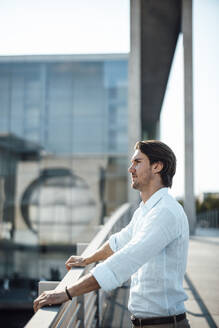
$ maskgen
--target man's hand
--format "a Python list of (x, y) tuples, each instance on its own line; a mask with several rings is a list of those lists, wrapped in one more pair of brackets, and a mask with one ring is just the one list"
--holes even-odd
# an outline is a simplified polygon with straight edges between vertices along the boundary
[(106, 241), (96, 252), (92, 254), (87, 257), (77, 256), (72, 256), (66, 261), (65, 265), (67, 269), (68, 270), (69, 270), (73, 267), (85, 267), (85, 266), (95, 262), (102, 261), (106, 259), (110, 256), (114, 254), (109, 244), (109, 241)]
[(87, 259), (80, 256), (70, 256), (70, 257), (65, 263), (66, 269), (69, 270), (73, 267), (85, 267), (87, 265), (86, 260)]
[(49, 291), (46, 291), (41, 294), (34, 302), (34, 303), (33, 307), (35, 312), (41, 308), (41, 307), (50, 305), (59, 304), (60, 304), (69, 300), (67, 295), (65, 291), (58, 291), (53, 290)]

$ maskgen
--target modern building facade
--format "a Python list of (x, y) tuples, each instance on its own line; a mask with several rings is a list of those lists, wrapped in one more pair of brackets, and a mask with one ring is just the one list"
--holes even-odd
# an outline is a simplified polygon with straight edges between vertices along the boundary
[(67, 244), (79, 241), (88, 241), (105, 216), (126, 200), (126, 181), (128, 145), (128, 55), (67, 55), (37, 56), (0, 57), (0, 175), (4, 181), (6, 197), (4, 208), (2, 238), (10, 235), (18, 243), (50, 244), (55, 243)]
[(36, 56), (0, 58), (0, 111), (1, 115), (0, 126), (0, 133), (9, 133), (41, 145), (46, 152), (59, 155), (70, 154), (92, 154), (127, 153), (128, 146), (127, 133), (127, 85), (128, 81), (127, 70), (127, 55), (83, 56), (70, 56)]

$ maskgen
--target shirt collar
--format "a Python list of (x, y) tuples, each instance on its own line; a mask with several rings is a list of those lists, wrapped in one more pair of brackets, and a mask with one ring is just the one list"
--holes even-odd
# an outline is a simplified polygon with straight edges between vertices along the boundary
[(156, 191), (144, 204), (143, 200), (140, 204), (140, 207), (143, 212), (148, 211), (161, 199), (164, 195), (168, 193), (168, 189), (167, 187), (164, 187)]

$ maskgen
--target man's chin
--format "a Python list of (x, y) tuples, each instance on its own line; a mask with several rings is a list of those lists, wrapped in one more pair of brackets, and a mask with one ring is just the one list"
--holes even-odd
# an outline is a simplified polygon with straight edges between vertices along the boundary
[(132, 182), (131, 187), (134, 189), (138, 189), (138, 185), (134, 182)]

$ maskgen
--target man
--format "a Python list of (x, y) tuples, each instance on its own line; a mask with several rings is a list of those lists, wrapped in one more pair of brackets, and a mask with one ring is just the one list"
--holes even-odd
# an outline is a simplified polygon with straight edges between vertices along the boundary
[(135, 212), (131, 221), (126, 227), (119, 232), (111, 236), (109, 240), (95, 253), (88, 258), (72, 256), (66, 262), (67, 269), (79, 265), (83, 266), (102, 260), (106, 260), (99, 264), (87, 275), (72, 286), (62, 292), (50, 291), (44, 293), (37, 298), (34, 303), (35, 311), (44, 305), (61, 303), (66, 301), (70, 298), (100, 288), (109, 291), (121, 285), (131, 277), (131, 282), (129, 302), (128, 308), (132, 314), (131, 320), (134, 327), (154, 327), (165, 328), (169, 327), (188, 328), (189, 324), (185, 316), (184, 302), (187, 298), (183, 286), (184, 273), (186, 269), (189, 235), (188, 221), (183, 209), (179, 203), (168, 194), (168, 187), (172, 187), (172, 179), (175, 173), (176, 165), (175, 155), (169, 147), (160, 141), (150, 140), (137, 142), (129, 169), (132, 179), (132, 187), (140, 191), (142, 202)]

